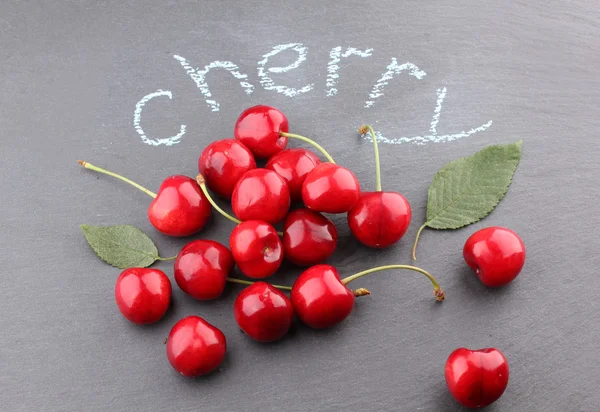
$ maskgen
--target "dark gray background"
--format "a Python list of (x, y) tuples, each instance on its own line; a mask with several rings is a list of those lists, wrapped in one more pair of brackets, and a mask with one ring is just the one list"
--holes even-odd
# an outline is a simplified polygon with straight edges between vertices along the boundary
[[(461, 411), (448, 394), (442, 373), (446, 358), (455, 347), (499, 347), (508, 357), (512, 373), (507, 391), (490, 411), (597, 411), (600, 407), (598, 356), (599, 218), (600, 12), (596, 1), (302, 1), (152, 1), (146, 2), (96, 1), (29, 2), (3, 1), (0, 10), (0, 164), (2, 203), (0, 242), (0, 409), (4, 411), (360, 411)], [(523, 157), (507, 196), (487, 219), (459, 231), (424, 231), (417, 262), (437, 276), (448, 296), (443, 305), (434, 304), (428, 281), (411, 272), (380, 273), (356, 282), (356, 286), (368, 286), (374, 295), (357, 300), (353, 315), (333, 330), (318, 332), (300, 326), (284, 341), (269, 346), (252, 343), (238, 330), (231, 312), (237, 286), (222, 299), (209, 303), (194, 302), (175, 287), (173, 308), (159, 325), (137, 328), (122, 318), (114, 304), (113, 289), (119, 270), (102, 263), (88, 246), (77, 225), (130, 223), (150, 234), (164, 257), (175, 254), (189, 239), (170, 239), (155, 232), (145, 217), (150, 198), (125, 184), (80, 168), (75, 161), (80, 158), (121, 173), (155, 190), (165, 176), (182, 173), (195, 176), (198, 153), (210, 140), (232, 136), (233, 121), (248, 106), (261, 103), (277, 106), (288, 115), (292, 131), (318, 138), (340, 164), (351, 166), (366, 190), (375, 188), (371, 145), (354, 131), (362, 122), (371, 122), (388, 138), (427, 134), (439, 87), (448, 87), (437, 131), (446, 135), (493, 121), (490, 129), (450, 143), (381, 145), (384, 189), (401, 191), (413, 205), (413, 223), (402, 242), (383, 252), (368, 250), (349, 237), (344, 215), (335, 218), (342, 240), (331, 261), (345, 275), (380, 264), (407, 263), (416, 230), (424, 220), (427, 188), (435, 171), (446, 162), (490, 145), (523, 139)], [(462, 262), (462, 244), (475, 229), (502, 224), (520, 233), (528, 249), (528, 259), (520, 278), (503, 290), (486, 290)], [(163, 341), (174, 322), (189, 314), (199, 314), (225, 331), (229, 353), (219, 373), (192, 381), (178, 376), (167, 363)], [(260, 87), (256, 63), (276, 45), (299, 42), (308, 48), (307, 60), (291, 72), (272, 76), (276, 82), (297, 87), (314, 82), (314, 90), (291, 99)], [(248, 97), (229, 73), (212, 71), (207, 80), (222, 110), (211, 113), (198, 88), (172, 55), (184, 55), (195, 68), (217, 60), (233, 60), (256, 88)], [(186, 124), (187, 132), (178, 145), (154, 147), (143, 143), (132, 126), (135, 103), (158, 88), (173, 91), (173, 100), (155, 99), (144, 108), (142, 123), (149, 137), (167, 137)], [(372, 58), (352, 57), (342, 62), (337, 97), (324, 97), (329, 51), (336, 46), (374, 49)], [(415, 64), (428, 74), (421, 81), (404, 74), (393, 78), (373, 107), (365, 110), (364, 101), (392, 58)], [(232, 224), (218, 217), (201, 236), (227, 243)], [(290, 285), (299, 270), (288, 267), (273, 280)], [(297, 56), (292, 52), (274, 57), (268, 66), (290, 64)], [(171, 262), (156, 265), (172, 276)]]

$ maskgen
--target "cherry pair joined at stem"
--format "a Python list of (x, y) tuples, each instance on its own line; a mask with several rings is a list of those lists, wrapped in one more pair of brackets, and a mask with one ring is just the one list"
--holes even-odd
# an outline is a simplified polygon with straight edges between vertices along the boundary
[[(268, 159), (284, 150), (287, 145), (288, 138), (295, 138), (309, 143), (318, 149), (326, 158), (328, 162), (318, 164), (307, 173), (302, 173), (300, 178), (291, 182), (292, 195), (295, 200), (301, 197), (306, 207), (317, 212), (334, 213), (344, 213), (349, 211), (358, 201), (360, 190), (359, 182), (351, 171), (341, 166), (337, 165), (327, 151), (311, 139), (288, 132), (289, 128), (287, 117), (278, 109), (264, 105), (257, 105), (247, 109), (239, 116), (234, 128), (234, 137), (241, 142), (259, 159)], [(277, 158), (271, 163), (270, 167), (276, 170), (274, 163), (285, 161)], [(285, 154), (292, 158), (301, 154)]]

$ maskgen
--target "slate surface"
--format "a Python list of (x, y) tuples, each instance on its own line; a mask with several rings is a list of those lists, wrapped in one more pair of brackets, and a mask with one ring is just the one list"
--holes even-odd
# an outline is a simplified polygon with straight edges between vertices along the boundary
[[(599, 219), (600, 11), (595, 1), (302, 1), (154, 1), (146, 2), (118, 1), (4, 1), (0, 6), (0, 127), (2, 212), (0, 238), (0, 409), (4, 411), (384, 411), (460, 411), (445, 389), (442, 367), (449, 353), (457, 347), (499, 347), (509, 359), (512, 379), (504, 396), (489, 411), (599, 411), (597, 352), (600, 339), (598, 301), (600, 254), (597, 230)], [(340, 247), (330, 261), (345, 274), (382, 264), (409, 262), (410, 245), (425, 214), (427, 188), (435, 171), (446, 162), (493, 144), (523, 140), (523, 157), (507, 196), (489, 218), (460, 231), (424, 231), (417, 262), (437, 276), (448, 294), (444, 304), (434, 304), (428, 282), (414, 273), (381, 273), (355, 283), (369, 287), (374, 295), (358, 300), (353, 315), (333, 331), (316, 332), (300, 326), (286, 339), (270, 346), (251, 343), (237, 328), (231, 312), (237, 286), (215, 303), (195, 303), (175, 288), (173, 308), (162, 322), (152, 327), (134, 327), (123, 319), (114, 305), (113, 286), (119, 271), (99, 261), (86, 243), (77, 225), (130, 223), (150, 234), (164, 256), (173, 255), (188, 239), (169, 239), (153, 231), (145, 215), (149, 197), (110, 178), (80, 169), (75, 160), (80, 158), (121, 173), (155, 190), (168, 174), (195, 175), (198, 154), (210, 140), (231, 136), (234, 121), (244, 108), (261, 102), (279, 107), (288, 115), (292, 131), (318, 138), (340, 164), (351, 166), (366, 188), (375, 188), (371, 145), (354, 132), (361, 123), (370, 121), (387, 140), (405, 137), (406, 144), (381, 144), (384, 188), (401, 191), (413, 205), (413, 223), (399, 245), (376, 254), (350, 239), (343, 215), (335, 217), (341, 236)], [(473, 231), (489, 225), (505, 225), (520, 233), (528, 249), (528, 261), (518, 281), (496, 292), (482, 287), (462, 262), (462, 244)], [(162, 342), (178, 318), (198, 313), (224, 330), (230, 350), (221, 370), (208, 378), (187, 381), (168, 366)], [(312, 90), (289, 97), (260, 85), (259, 63), (275, 46), (301, 42), (307, 59), (287, 72), (265, 71), (275, 85), (301, 88), (313, 83)], [(205, 79), (220, 110), (213, 113), (202, 92), (174, 55), (183, 56), (194, 69), (216, 61), (232, 61), (255, 89), (249, 96), (227, 70), (211, 70)], [(327, 69), (332, 48), (373, 49), (370, 57), (350, 56), (341, 60), (336, 95), (327, 97)], [(363, 107), (394, 56), (399, 65), (409, 62), (427, 74), (420, 79), (405, 71), (389, 80), (370, 108)], [(140, 124), (148, 140), (175, 136), (184, 124), (187, 129), (178, 144), (154, 146), (144, 143), (133, 122), (137, 102), (160, 89), (164, 92), (143, 107)], [(202, 235), (226, 243), (232, 224), (217, 218)], [(264, 68), (293, 66), (299, 53), (289, 50), (269, 58)], [(430, 130), (434, 110), (445, 87), (436, 136)], [(288, 267), (276, 280), (290, 285), (299, 270)], [(464, 138), (455, 138), (485, 124), (489, 126)], [(172, 265), (167, 262), (157, 265), (172, 276)]]

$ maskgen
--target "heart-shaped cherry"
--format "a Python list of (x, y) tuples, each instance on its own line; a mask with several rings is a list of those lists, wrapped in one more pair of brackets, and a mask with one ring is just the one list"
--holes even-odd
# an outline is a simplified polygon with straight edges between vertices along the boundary
[(386, 248), (401, 239), (408, 229), (411, 219), (411, 208), (409, 203), (403, 195), (397, 192), (383, 192), (381, 187), (380, 166), (377, 138), (371, 126), (365, 125), (360, 128), (359, 133), (364, 134), (369, 131), (373, 140), (375, 152), (376, 176), (376, 192), (363, 192), (358, 201), (347, 215), (348, 224), (355, 238), (365, 245), (374, 248)]
[(458, 348), (450, 354), (445, 366), (445, 377), (448, 388), (453, 397), (462, 405), (468, 408), (482, 408), (491, 404), (501, 397), (507, 386), (509, 378), (509, 368), (507, 359), (498, 349), (490, 348), (471, 350), (464, 348)]
[(234, 304), (234, 314), (236, 321), (241, 329), (250, 337), (255, 340), (261, 342), (272, 342), (280, 339), (289, 331), (293, 318), (294, 311), (291, 302), (288, 297), (281, 292), (272, 285), (264, 282), (257, 282), (242, 291), (237, 297)]
[(290, 194), (289, 189), (285, 180), (272, 170), (260, 168), (248, 171), (240, 178), (235, 187), (233, 192), (231, 201), (234, 214), (242, 221), (249, 220), (260, 220), (274, 224), (284, 219), (290, 208)]
[(157, 194), (124, 177), (80, 160), (78, 162), (85, 168), (117, 178), (130, 184), (154, 198), (148, 209), (148, 217), (152, 225), (160, 232), (169, 236), (180, 237), (192, 235), (200, 231), (207, 223), (211, 214), (211, 205), (194, 180), (186, 176), (178, 175), (167, 177), (160, 186)]
[(262, 278), (267, 277), (275, 273), (279, 267), (283, 259), (283, 249), (282, 244), (279, 238), (280, 233), (276, 231), (272, 225), (262, 220), (249, 220), (242, 222), (229, 214), (222, 209), (215, 203), (207, 189), (203, 176), (198, 174), (197, 179), (197, 183), (213, 207), (221, 214), (228, 219), (237, 224), (236, 228), (232, 232), (230, 236), (230, 247), (235, 262), (241, 271), (247, 276), (253, 278)]
[(288, 121), (285, 115), (279, 110), (273, 107), (262, 105), (255, 105), (243, 111), (237, 120), (234, 127), (234, 137), (245, 145), (258, 159), (266, 159), (282, 150), (286, 147), (288, 141), (287, 137), (280, 136), (280, 132), (288, 132)]
[(198, 300), (209, 300), (218, 298), (222, 293), (225, 287), (227, 279), (233, 268), (234, 264), (233, 257), (229, 249), (216, 241), (203, 239), (192, 241), (185, 245), (179, 253), (174, 264), (174, 277), (177, 284), (185, 293)]
[(290, 195), (292, 202), (297, 202), (302, 200), (302, 185), (308, 173), (322, 162), (316, 154), (309, 150), (301, 148), (295, 148), (293, 149), (287, 149), (280, 152), (270, 158), (265, 167), (267, 169), (273, 170), (287, 182), (290, 191)]
[(307, 176), (302, 187), (302, 198), (306, 207), (317, 212), (330, 213), (334, 214), (348, 212), (358, 202), (360, 195), (360, 185), (355, 175), (348, 169), (330, 162), (318, 164)]
[(220, 366), (224, 359), (226, 351), (226, 339), (223, 333), (219, 329), (198, 316), (189, 316), (182, 319), (175, 324), (171, 330), (166, 345), (166, 351), (168, 360), (174, 369), (181, 374), (187, 377), (195, 377), (208, 374)]
[(256, 168), (256, 162), (250, 150), (237, 140), (233, 139), (224, 139), (213, 142), (206, 147), (199, 158), (198, 164), (199, 172), (205, 177), (208, 188), (216, 193), (223, 198), (230, 199), (236, 184), (241, 177), (249, 170)]
[(481, 229), (470, 236), (465, 243), (463, 250), (463, 256), (465, 261), (475, 272), (482, 283), (489, 287), (499, 287), (507, 285), (517, 277), (523, 268), (526, 257), (526, 252), (524, 244), (518, 234), (507, 228), (494, 226)]
[(361, 288), (353, 292), (345, 285), (356, 279), (374, 272), (389, 269), (407, 269), (419, 272), (427, 277), (434, 286), (434, 295), (437, 301), (443, 301), (444, 293), (435, 279), (432, 275), (420, 268), (406, 265), (388, 265), (369, 269), (341, 279), (338, 272), (333, 266), (321, 264), (310, 267), (299, 276), (292, 287), (291, 299), (295, 312), (302, 322), (312, 328), (321, 329), (331, 327), (341, 322), (349, 316), (354, 306), (354, 297), (370, 294), (368, 290)]
[(142, 268), (128, 268), (121, 273), (116, 282), (115, 291), (115, 297), (118, 308), (124, 317), (130, 321), (137, 324), (151, 324), (160, 320), (166, 312), (170, 304), (172, 291), (171, 282), (164, 272), (158, 269)]
[(317, 212), (305, 208), (301, 208), (292, 211), (288, 214), (284, 222), (283, 239), (284, 257), (295, 264), (303, 266), (310, 266), (325, 261), (335, 250), (337, 243), (338, 236), (336, 227), (328, 218)]

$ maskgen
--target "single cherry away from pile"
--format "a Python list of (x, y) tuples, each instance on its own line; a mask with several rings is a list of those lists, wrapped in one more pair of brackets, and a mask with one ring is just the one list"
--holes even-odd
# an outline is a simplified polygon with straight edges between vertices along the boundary
[(506, 228), (494, 226), (481, 229), (470, 236), (465, 243), (463, 250), (463, 256), (465, 261), (472, 269), (483, 284), (489, 287), (502, 287), (513, 281), (520, 273), (524, 265), (526, 257), (526, 252), (524, 244), (519, 236), (513, 231)]
[(458, 348), (449, 355), (445, 367), (445, 378), (450, 393), (460, 404), (468, 408), (482, 408), (487, 406), (499, 399), (507, 387), (509, 378), (509, 369), (508, 362), (504, 354), (497, 349), (491, 348), (472, 350), (465, 348)]

